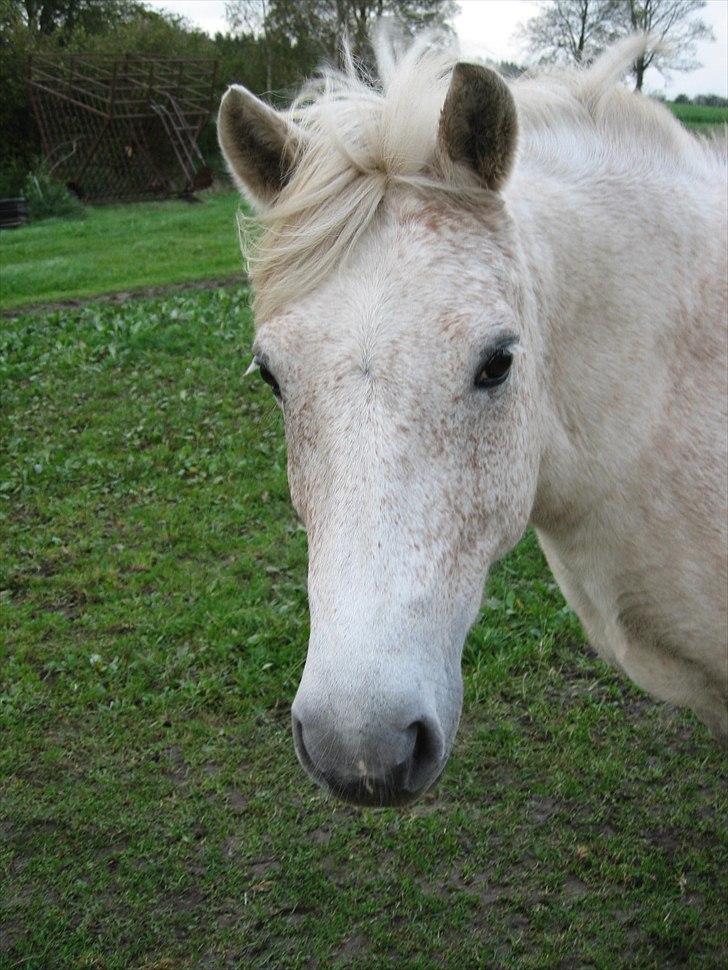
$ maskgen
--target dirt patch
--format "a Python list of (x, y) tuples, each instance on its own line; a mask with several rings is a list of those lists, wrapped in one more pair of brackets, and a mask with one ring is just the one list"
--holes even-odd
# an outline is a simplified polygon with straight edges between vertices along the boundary
[(337, 955), (337, 959), (340, 964), (345, 965), (355, 960), (367, 952), (368, 948), (368, 941), (363, 934), (359, 933), (346, 939), (340, 947)]
[(19, 922), (0, 922), (0, 955), (6, 955), (14, 952), (16, 947), (26, 935), (24, 929)]
[(557, 807), (557, 803), (554, 798), (543, 797), (541, 798), (535, 798), (530, 801), (527, 807), (531, 818), (538, 825), (544, 824), (555, 814)]
[(248, 801), (247, 797), (234, 787), (231, 786), (226, 789), (226, 795), (227, 805), (233, 814), (241, 814), (246, 808)]
[(563, 889), (563, 895), (566, 900), (575, 900), (581, 898), (589, 893), (589, 888), (583, 881), (576, 877), (571, 875), (566, 878)]
[(251, 877), (255, 880), (260, 880), (270, 876), (280, 871), (281, 866), (280, 862), (269, 858), (255, 860), (250, 866)]
[(182, 786), (187, 784), (189, 772), (189, 768), (183, 756), (179, 746), (174, 745), (162, 751), (161, 756), (157, 755), (153, 760), (159, 760), (161, 764), (163, 774), (172, 781), (175, 785)]
[(0, 310), (0, 318), (11, 318), (32, 313), (44, 314), (58, 310), (78, 308), (94, 303), (122, 305), (132, 299), (152, 298), (174, 293), (245, 285), (248, 281), (247, 276), (242, 271), (235, 274), (178, 283), (157, 285), (134, 288), (126, 290), (80, 298), (71, 298), (57, 301), (45, 302)]

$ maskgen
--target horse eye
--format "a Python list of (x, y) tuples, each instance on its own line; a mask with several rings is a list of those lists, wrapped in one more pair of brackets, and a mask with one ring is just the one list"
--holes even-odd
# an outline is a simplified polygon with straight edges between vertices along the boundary
[(280, 400), (282, 396), (278, 382), (270, 370), (263, 363), (259, 363), (259, 373), (261, 377), (271, 388), (275, 396)]
[(499, 347), (491, 353), (480, 367), (475, 380), (475, 387), (482, 389), (494, 388), (504, 382), (508, 376), (513, 358), (511, 350), (507, 347)]

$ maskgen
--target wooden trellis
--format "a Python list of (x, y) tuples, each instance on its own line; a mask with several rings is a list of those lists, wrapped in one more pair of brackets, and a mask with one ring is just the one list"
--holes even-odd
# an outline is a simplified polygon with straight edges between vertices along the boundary
[(189, 193), (210, 184), (211, 176), (197, 145), (200, 132), (210, 116), (214, 101), (217, 62), (211, 59), (166, 57), (137, 54), (116, 56), (73, 53), (51, 56), (34, 55), (29, 64), (28, 81), (30, 100), (40, 131), (44, 154), (55, 177), (69, 186), (80, 198), (98, 202), (142, 199)]

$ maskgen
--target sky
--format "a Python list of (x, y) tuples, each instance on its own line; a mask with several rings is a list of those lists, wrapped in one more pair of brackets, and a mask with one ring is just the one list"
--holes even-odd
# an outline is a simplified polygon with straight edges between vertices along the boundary
[[(525, 61), (525, 52), (515, 36), (517, 28), (537, 12), (540, 4), (531, 0), (458, 0), (461, 10), (454, 22), (464, 57), (489, 57), (495, 60)], [(728, 97), (728, 0), (709, 0), (700, 15), (713, 29), (716, 38), (715, 42), (701, 42), (698, 47), (698, 59), (704, 66), (690, 73), (674, 72), (669, 78), (665, 78), (653, 69), (648, 72), (644, 87), (650, 92), (661, 93), (670, 98), (683, 91), (690, 96), (702, 93), (716, 93), (724, 97)], [(162, 8), (185, 17), (195, 26), (211, 34), (227, 31), (224, 0), (145, 0), (150, 7)]]

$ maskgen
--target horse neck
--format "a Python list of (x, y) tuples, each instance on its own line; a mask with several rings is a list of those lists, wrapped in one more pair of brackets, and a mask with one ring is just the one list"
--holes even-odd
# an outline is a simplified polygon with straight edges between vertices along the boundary
[(506, 199), (518, 227), (536, 327), (542, 342), (542, 400), (543, 438), (539, 480), (533, 516), (534, 524), (548, 527), (578, 520), (633, 473), (634, 459), (659, 420), (657, 408), (669, 375), (665, 365), (674, 331), (694, 309), (697, 263), (705, 253), (707, 212), (698, 192), (678, 201), (664, 178), (598, 173), (575, 180), (542, 174), (535, 165), (516, 170)]

